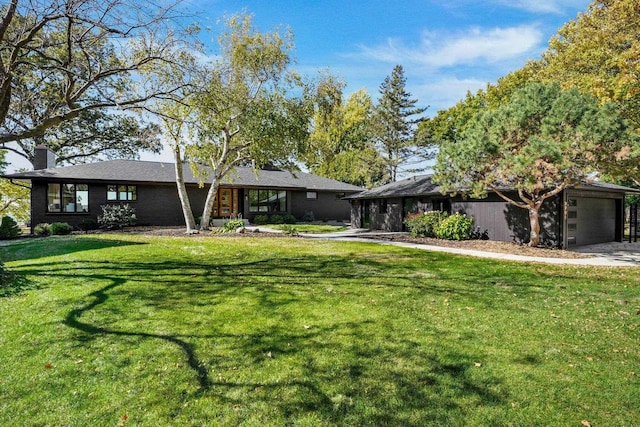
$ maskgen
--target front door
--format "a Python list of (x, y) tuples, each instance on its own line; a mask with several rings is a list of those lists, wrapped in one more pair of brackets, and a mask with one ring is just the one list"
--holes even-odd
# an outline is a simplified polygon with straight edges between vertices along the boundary
[(218, 194), (214, 208), (213, 216), (217, 218), (233, 217), (237, 217), (239, 212), (238, 201), (238, 188), (218, 188)]

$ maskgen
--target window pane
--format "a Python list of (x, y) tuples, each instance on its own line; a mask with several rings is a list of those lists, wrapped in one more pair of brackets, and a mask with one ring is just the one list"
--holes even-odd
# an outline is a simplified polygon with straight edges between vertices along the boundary
[(128, 200), (135, 201), (137, 200), (137, 187), (135, 186), (128, 186)]
[(84, 184), (77, 184), (76, 187), (76, 212), (89, 212), (89, 198), (88, 185)]
[(48, 184), (48, 212), (61, 212), (60, 188), (60, 184)]
[(115, 185), (108, 185), (107, 188), (107, 200), (112, 201), (118, 200), (117, 199), (117, 186)]
[(74, 184), (63, 184), (63, 212), (75, 212), (75, 188)]
[(308, 191), (306, 194), (306, 198), (309, 199), (317, 199), (317, 192), (313, 191)]
[(287, 206), (286, 191), (280, 191), (278, 194), (279, 209), (277, 209), (281, 212), (286, 212), (287, 208)]
[(249, 200), (249, 208), (250, 212), (258, 212), (259, 210), (259, 192), (256, 190), (249, 190), (248, 194)]
[(119, 186), (118, 187), (118, 200), (128, 200), (127, 197), (127, 186), (125, 185), (121, 185)]

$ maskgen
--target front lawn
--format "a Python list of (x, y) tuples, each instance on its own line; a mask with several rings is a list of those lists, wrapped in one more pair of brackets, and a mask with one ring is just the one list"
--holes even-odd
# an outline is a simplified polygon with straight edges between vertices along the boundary
[(142, 425), (146, 426), (219, 425), (398, 425), (407, 426), (444, 425), (580, 425), (583, 419), (596, 426), (640, 424), (640, 289), (638, 281), (640, 269), (600, 269), (500, 262), (363, 243), (256, 237), (157, 237), (109, 234), (24, 240), (0, 247), (0, 256), (13, 273), (12, 284), (0, 290), (0, 425)]

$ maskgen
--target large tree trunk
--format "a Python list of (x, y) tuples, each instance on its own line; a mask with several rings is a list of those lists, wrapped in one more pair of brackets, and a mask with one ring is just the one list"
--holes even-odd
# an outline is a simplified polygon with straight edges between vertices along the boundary
[(205, 204), (200, 224), (200, 230), (208, 230), (215, 201), (216, 201), (219, 184), (219, 180), (214, 172), (214, 176), (206, 198)]
[(175, 169), (176, 177), (176, 182), (178, 193), (187, 230), (186, 231), (187, 234), (197, 234), (198, 232), (195, 222), (184, 180), (182, 157), (180, 151), (180, 147), (176, 144), (174, 148)]
[(539, 212), (540, 206), (535, 206), (533, 207), (529, 207), (528, 212), (529, 210), (530, 230), (530, 239), (529, 246), (534, 247), (538, 247), (540, 244), (540, 216)]

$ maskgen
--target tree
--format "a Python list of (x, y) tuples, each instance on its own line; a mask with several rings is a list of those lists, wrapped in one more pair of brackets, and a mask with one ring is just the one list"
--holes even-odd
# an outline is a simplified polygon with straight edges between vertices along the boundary
[[(141, 69), (173, 60), (173, 50), (180, 39), (169, 27), (176, 5), (158, 6), (156, 2), (127, 0), (11, 0), (0, 8), (0, 149), (13, 149), (29, 159), (31, 143), (24, 143), (46, 137), (59, 145), (62, 156), (72, 158), (88, 151), (90, 156), (100, 147), (109, 152), (114, 150), (130, 154), (138, 148), (158, 148), (151, 138), (145, 138), (153, 133), (153, 128), (134, 124), (131, 115), (105, 116), (109, 112), (138, 108), (145, 102), (171, 92), (176, 88), (154, 85), (140, 73)], [(94, 125), (92, 137), (99, 137), (101, 132), (112, 137), (124, 136), (125, 140), (109, 147), (105, 140), (98, 141), (93, 149), (85, 142), (89, 125)], [(51, 130), (63, 124), (67, 126), (51, 134)], [(136, 145), (132, 148), (125, 146), (124, 142)], [(27, 145), (10, 144), (17, 141)]]
[[(631, 133), (628, 123), (622, 118), (613, 104), (598, 105), (597, 99), (574, 90), (562, 91), (558, 84), (545, 85), (532, 82), (514, 93), (509, 102), (495, 109), (488, 109), (474, 118), (458, 141), (443, 141), (438, 155), (434, 178), (446, 192), (467, 194), (473, 197), (485, 197), (488, 191), (493, 191), (509, 203), (528, 211), (530, 223), (530, 246), (540, 245), (540, 231), (539, 212), (544, 201), (555, 196), (568, 187), (580, 183), (595, 173), (614, 172), (617, 161), (630, 159), (634, 148), (638, 147), (638, 138)], [(518, 197), (512, 197), (504, 189), (514, 190)]]
[(15, 141), (14, 147), (5, 146), (6, 151), (11, 151), (26, 159), (33, 164), (35, 146), (43, 145), (56, 154), (56, 163), (61, 164), (72, 164), (83, 163), (102, 158), (138, 158), (140, 151), (159, 152), (162, 146), (159, 137), (159, 127), (153, 123), (145, 124), (132, 115), (120, 114), (98, 110), (83, 111), (77, 118), (62, 123), (58, 126), (48, 130), (44, 135), (37, 137)]
[[(21, 184), (13, 183), (7, 179), (0, 178), (0, 218), (6, 215), (10, 215), (19, 221), (28, 221), (30, 214), (30, 188), (25, 184)], [(6, 165), (4, 161), (4, 153), (0, 151), (0, 176), (3, 172)]]
[(589, 6), (587, 11), (564, 25), (550, 41), (548, 50), (542, 56), (540, 75), (545, 81), (555, 81), (560, 83), (563, 88), (575, 88), (593, 95), (602, 102), (617, 102), (622, 110), (622, 115), (634, 124), (636, 131), (640, 132), (640, 3), (636, 0), (595, 0)]
[[(206, 179), (211, 182), (201, 219), (200, 228), (207, 229), (221, 179), (239, 165), (253, 163), (258, 168), (268, 163), (290, 167), (301, 142), (307, 140), (311, 106), (311, 97), (298, 78), (287, 73), (293, 39), (289, 33), (282, 35), (278, 30), (263, 34), (252, 27), (252, 17), (248, 15), (236, 15), (224, 20), (227, 28), (219, 38), (221, 51), (205, 76), (206, 80), (201, 91), (195, 95), (197, 109), (194, 114), (196, 125), (194, 143), (187, 146), (185, 152), (195, 173), (200, 178), (202, 185)], [(298, 89), (299, 95), (292, 97), (293, 86)]]
[(395, 65), (391, 75), (386, 77), (380, 88), (380, 96), (376, 111), (376, 122), (379, 127), (377, 137), (379, 149), (385, 160), (391, 181), (396, 181), (399, 168), (415, 155), (414, 135), (415, 125), (420, 122), (423, 118), (411, 119), (412, 116), (422, 114), (427, 108), (416, 108), (417, 100), (411, 98), (411, 94), (405, 90), (406, 81), (402, 65)]
[(344, 83), (327, 74), (321, 78), (316, 91), (316, 108), (312, 119), (313, 127), (306, 146), (301, 155), (301, 159), (312, 173), (356, 185), (370, 187), (386, 182), (386, 170), (383, 159), (375, 148), (373, 137), (373, 104), (370, 97), (364, 89), (357, 91), (350, 95), (345, 104), (342, 93)]

